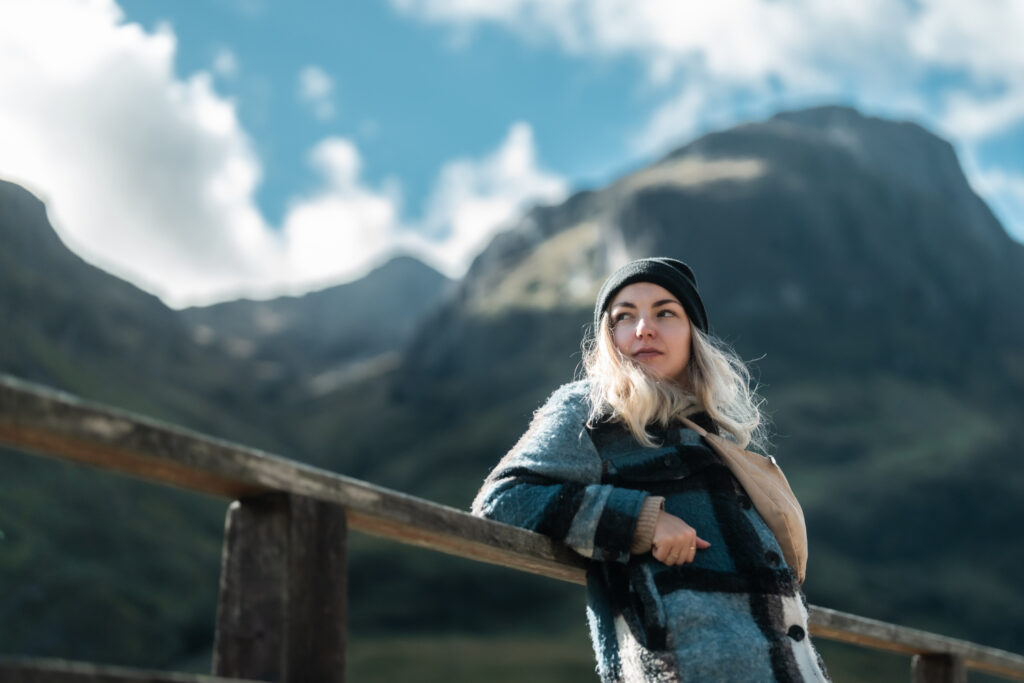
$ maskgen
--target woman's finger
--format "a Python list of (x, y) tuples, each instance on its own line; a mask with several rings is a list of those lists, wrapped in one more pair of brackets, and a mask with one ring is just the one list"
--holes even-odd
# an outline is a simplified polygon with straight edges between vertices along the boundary
[(652, 545), (652, 556), (659, 561), (668, 564), (668, 559), (672, 551), (672, 546), (665, 544), (660, 544), (656, 543)]

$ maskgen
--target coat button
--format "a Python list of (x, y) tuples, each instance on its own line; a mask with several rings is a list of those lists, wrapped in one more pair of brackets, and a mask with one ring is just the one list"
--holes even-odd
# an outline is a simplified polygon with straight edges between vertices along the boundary
[(787, 632), (788, 636), (795, 641), (801, 641), (805, 636), (805, 631), (801, 626), (797, 625), (791, 625)]
[(776, 566), (780, 563), (781, 559), (778, 553), (774, 551), (770, 550), (765, 553), (765, 559), (771, 566)]

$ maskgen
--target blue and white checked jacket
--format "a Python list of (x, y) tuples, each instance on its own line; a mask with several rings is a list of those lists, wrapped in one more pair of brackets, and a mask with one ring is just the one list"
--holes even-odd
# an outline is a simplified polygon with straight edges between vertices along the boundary
[[(684, 427), (653, 431), (661, 447), (644, 447), (620, 424), (607, 422), (590, 429), (585, 424), (590, 410), (586, 381), (562, 385), (536, 414), (530, 428), (488, 476), (472, 507), (475, 514), (551, 536), (593, 560), (588, 571), (588, 618), (601, 681), (626, 683), (692, 681), (828, 681), (823, 665), (808, 637), (806, 603), (795, 575), (783, 558), (780, 546), (732, 474), (696, 432)], [(695, 562), (671, 568), (654, 559), (650, 552), (630, 554), (638, 518), (645, 499), (652, 495), (664, 496), (666, 510), (688, 522), (711, 547), (697, 552)]]

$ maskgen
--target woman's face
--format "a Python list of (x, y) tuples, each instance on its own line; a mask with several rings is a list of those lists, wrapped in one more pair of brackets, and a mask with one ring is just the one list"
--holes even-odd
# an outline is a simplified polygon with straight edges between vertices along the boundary
[(620, 290), (613, 299), (608, 309), (613, 342), (620, 352), (642, 366), (654, 377), (682, 381), (690, 357), (691, 343), (691, 330), (689, 320), (679, 300), (664, 288), (653, 283), (639, 282), (627, 286)]

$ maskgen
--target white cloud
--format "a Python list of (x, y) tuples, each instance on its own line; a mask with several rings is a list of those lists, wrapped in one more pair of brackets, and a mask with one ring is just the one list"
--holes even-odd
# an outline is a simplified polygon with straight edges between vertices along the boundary
[(310, 160), (324, 178), (324, 186), (318, 193), (294, 202), (287, 212), (283, 227), (287, 268), (286, 280), (305, 289), (310, 286), (357, 276), (395, 249), (400, 231), (398, 211), (400, 202), (396, 189), (372, 190), (360, 180), (361, 158), (352, 142), (339, 138), (329, 138), (320, 142), (310, 154)]
[(377, 137), (380, 132), (380, 125), (378, 121), (372, 118), (362, 119), (359, 125), (358, 130), (359, 137), (366, 140), (371, 140)]
[(929, 0), (921, 4), (920, 11), (909, 28), (909, 41), (917, 55), (931, 63), (966, 69), (977, 77), (998, 80), (1008, 76), (1020, 77), (1024, 69), (1024, 45), (1020, 40), (1024, 27), (1024, 4), (1016, 0), (984, 0), (980, 2), (964, 3), (957, 0)]
[(332, 98), (334, 86), (332, 78), (321, 68), (314, 65), (308, 65), (301, 70), (298, 75), (299, 96), (302, 101), (309, 106), (315, 117), (320, 120), (328, 120), (334, 116), (335, 108)]
[(978, 175), (984, 190), (1008, 194), (1024, 206), (1024, 174), (1010, 172), (1003, 169), (995, 168)]
[(225, 48), (221, 48), (215, 53), (212, 65), (212, 71), (219, 76), (223, 78), (230, 79), (236, 77), (239, 72), (239, 63), (236, 55), (232, 50)]
[(330, 137), (318, 143), (308, 158), (324, 180), (323, 186), (315, 194), (295, 200), (289, 208), (283, 223), (283, 246), (286, 264), (282, 284), (296, 291), (357, 277), (395, 252), (409, 252), (417, 254), (453, 278), (462, 275), (472, 259), (499, 230), (508, 226), (533, 204), (564, 199), (568, 186), (565, 179), (542, 169), (538, 164), (531, 126), (521, 122), (513, 124), (497, 149), (480, 159), (460, 158), (443, 165), (428, 200), (426, 213), (421, 219), (403, 220), (401, 216), (401, 195), (396, 180), (389, 181), (381, 188), (372, 188), (361, 178), (362, 160), (356, 147), (350, 140)]
[(691, 137), (700, 130), (701, 118), (706, 106), (709, 95), (707, 88), (691, 84), (666, 103), (660, 106), (644, 128), (632, 141), (633, 148), (643, 154), (653, 155), (664, 150), (683, 139)]
[(922, 6), (921, 12), (909, 29), (909, 42), (917, 58), (930, 64), (964, 72), (970, 76), (968, 84), (949, 89), (944, 98), (944, 107), (939, 117), (939, 125), (949, 135), (971, 141), (999, 134), (1024, 121), (1024, 43), (1019, 39), (1024, 33), (1024, 4), (1015, 0), (989, 0), (985, 2), (968, 4), (946, 0), (931, 0)]
[[(175, 35), (166, 27), (152, 33), (127, 23), (113, 0), (52, 0), (46, 3), (0, 3), (0, 177), (23, 184), (46, 200), (51, 219), (64, 240), (88, 260), (155, 293), (172, 305), (203, 303), (238, 295), (267, 296), (285, 291), (295, 293), (358, 276), (396, 249), (417, 250), (457, 276), (496, 229), (536, 199), (551, 199), (565, 194), (565, 181), (539, 168), (529, 126), (517, 123), (495, 152), (480, 159), (461, 158), (442, 168), (427, 219), (403, 221), (399, 188), (394, 180), (373, 188), (362, 178), (360, 153), (352, 141), (329, 137), (312, 148), (308, 159), (323, 180), (320, 189), (291, 201), (279, 229), (267, 223), (253, 199), (263, 170), (230, 100), (216, 93), (211, 72), (201, 71), (182, 80), (174, 74)], [(311, 78), (308, 93), (319, 97), (331, 94), (330, 80)]]
[[(653, 73), (664, 77), (666, 70), (702, 68), (708, 75), (733, 81), (746, 81), (780, 75), (793, 82), (821, 83), (821, 75), (815, 67), (804, 62), (807, 45), (830, 48), (823, 56), (829, 61), (828, 55), (871, 40), (880, 34), (892, 34), (885, 27), (902, 20), (906, 13), (900, 5), (884, 0), (864, 0), (858, 3), (836, 3), (823, 0), (726, 0), (710, 3), (684, 3), (673, 0), (503, 0), (497, 3), (480, 0), (391, 0), (399, 10), (427, 21), (463, 26), (487, 22), (498, 23), (523, 35), (548, 36), (572, 54), (635, 55), (645, 59)], [(841, 36), (844, 40), (837, 44), (832, 38)]]
[(425, 217), (408, 221), (401, 218), (401, 197), (397, 181), (390, 181), (382, 188), (371, 188), (361, 177), (362, 160), (356, 146), (349, 140), (331, 137), (320, 142), (309, 155), (310, 163), (318, 169), (325, 182), (317, 193), (294, 201), (284, 219), (285, 284), (295, 291), (357, 277), (395, 252), (414, 252), (453, 278), (462, 275), (472, 259), (500, 229), (507, 227), (528, 208), (538, 202), (558, 201), (567, 195), (566, 180), (541, 168), (537, 161), (532, 129), (526, 123), (515, 123), (496, 150), (480, 159), (463, 158), (450, 161), (441, 168), (436, 185), (428, 199)]
[(1024, 126), (1024, 4), (1018, 0), (924, 0), (836, 2), (832, 0), (724, 0), (700, 3), (660, 0), (390, 0), (396, 10), (423, 21), (446, 26), (463, 36), (479, 25), (496, 23), (530, 42), (549, 41), (578, 57), (629, 57), (646, 66), (645, 98), (653, 88), (664, 99), (651, 111), (643, 128), (631, 138), (632, 152), (641, 158), (657, 154), (705, 130), (726, 126), (779, 109), (835, 100), (854, 103), (874, 113), (911, 118), (935, 127), (963, 146)]
[(948, 0), (835, 2), (831, 0), (724, 0), (701, 3), (653, 0), (391, 0), (394, 7), (411, 16), (464, 31), (477, 24), (496, 23), (520, 35), (553, 41), (570, 54), (638, 57), (646, 65), (650, 82), (667, 89), (663, 106), (652, 113), (646, 129), (636, 136), (637, 151), (645, 152), (661, 141), (680, 138), (695, 130), (694, 120), (705, 111), (700, 102), (713, 105), (730, 97), (774, 101), (778, 107), (793, 101), (823, 100), (851, 93), (862, 102), (902, 109), (891, 113), (907, 115), (931, 112), (922, 95), (924, 78), (941, 70), (963, 71), (970, 75), (971, 87), (965, 91), (948, 88), (946, 104), (931, 121), (966, 135), (988, 135), (1024, 121), (1024, 107), (1019, 107), (1024, 91), (1024, 3), (1014, 0), (985, 0), (970, 3)]
[(995, 96), (982, 96), (962, 91), (953, 92), (945, 99), (946, 109), (939, 123), (940, 127), (947, 135), (954, 136), (965, 141), (974, 141), (1005, 132), (1024, 120), (1024, 80), (1019, 84)]
[(172, 75), (176, 40), (168, 28), (148, 34), (135, 24), (123, 24), (120, 10), (110, 0), (56, 1), (47, 3), (0, 3), (0, 176), (25, 184), (47, 198), (51, 218), (63, 237), (83, 255), (120, 276), (149, 285), (150, 289), (169, 298), (185, 297), (259, 279), (277, 246), (251, 200), (262, 173), (249, 141), (237, 122), (233, 104), (214, 93), (209, 74), (200, 73), (181, 81)]
[(433, 256), (436, 264), (452, 276), (460, 275), (468, 263), (502, 227), (506, 227), (527, 208), (536, 202), (558, 202), (567, 195), (568, 185), (565, 179), (538, 167), (532, 129), (528, 124), (520, 122), (512, 125), (505, 139), (495, 152), (481, 160), (460, 159), (447, 163), (441, 171), (438, 183), (432, 194), (424, 221), (415, 232), (423, 235), (432, 243), (425, 246)]
[[(992, 207), (997, 215), (999, 215), (1008, 231), (1017, 241), (1024, 243), (1024, 173), (1003, 168), (994, 168), (983, 171), (975, 169), (971, 174), (973, 187)], [(969, 160), (968, 167), (974, 165)]]
[(236, 12), (243, 17), (247, 19), (258, 19), (266, 14), (268, 7), (268, 0), (228, 0), (227, 4)]

